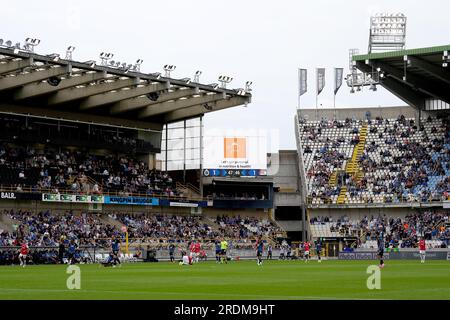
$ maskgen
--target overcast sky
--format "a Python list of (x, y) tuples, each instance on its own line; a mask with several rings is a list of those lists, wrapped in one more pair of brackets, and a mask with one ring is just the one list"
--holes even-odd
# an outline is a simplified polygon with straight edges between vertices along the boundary
[[(115, 60), (132, 63), (139, 58), (145, 59), (141, 70), (145, 72), (161, 72), (163, 64), (173, 64), (178, 67), (172, 76), (177, 78), (192, 77), (196, 70), (202, 70), (201, 83), (215, 83), (220, 73), (235, 78), (230, 87), (236, 88), (243, 87), (246, 80), (253, 80), (253, 102), (247, 107), (238, 107), (205, 116), (205, 126), (224, 128), (264, 128), (279, 131), (279, 145), (273, 144), (269, 149), (294, 149), (295, 143), (293, 118), (297, 104), (297, 67), (307, 68), (309, 72), (309, 92), (302, 97), (302, 107), (315, 107), (314, 85), (314, 71), (316, 67), (327, 67), (327, 84), (318, 102), (325, 107), (332, 107), (333, 76), (332, 67), (344, 67), (348, 73), (348, 48), (359, 48), (362, 53), (367, 53), (369, 20), (370, 16), (378, 12), (403, 13), (408, 16), (407, 33), (407, 48), (450, 44), (450, 25), (448, 19), (450, 1), (440, 0), (384, 0), (380, 1), (358, 0), (317, 0), (313, 1), (291, 0), (235, 0), (105, 1), (51, 1), (47, 0), (31, 1), (2, 1), (0, 38), (23, 42), (26, 37), (35, 37), (42, 40), (36, 52), (46, 54), (55, 52), (63, 54), (68, 45), (75, 45), (74, 60), (99, 60), (98, 56), (101, 51), (112, 52)], [(404, 105), (401, 101), (384, 90), (351, 95), (345, 84), (337, 96), (337, 107)]]

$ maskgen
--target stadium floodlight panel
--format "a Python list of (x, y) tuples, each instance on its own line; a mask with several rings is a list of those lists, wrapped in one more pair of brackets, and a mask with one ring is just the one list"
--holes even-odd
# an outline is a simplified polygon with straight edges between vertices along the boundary
[(200, 76), (202, 73), (203, 72), (199, 70), (198, 69), (195, 73), (196, 76)]
[(73, 46), (69, 46), (67, 49), (68, 52), (73, 52), (75, 49), (75, 47)]
[(13, 41), (10, 40), (6, 41), (5, 45), (8, 47), (11, 47), (12, 46), (12, 42)]
[(175, 65), (171, 65), (165, 64), (167, 65), (164, 65), (163, 69), (166, 71), (173, 71), (177, 68), (176, 67)]
[(221, 82), (226, 83), (230, 83), (233, 79), (233, 78), (228, 76), (220, 75), (218, 79)]

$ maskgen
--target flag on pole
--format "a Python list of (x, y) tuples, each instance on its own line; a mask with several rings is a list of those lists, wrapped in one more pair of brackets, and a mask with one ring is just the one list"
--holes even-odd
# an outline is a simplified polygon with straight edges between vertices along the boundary
[(334, 94), (336, 95), (338, 91), (342, 85), (343, 79), (343, 73), (344, 69), (342, 68), (335, 68), (335, 81)]
[(307, 92), (307, 70), (305, 69), (299, 69), (299, 96), (301, 96)]
[(317, 68), (317, 95), (320, 95), (325, 86), (325, 68)]

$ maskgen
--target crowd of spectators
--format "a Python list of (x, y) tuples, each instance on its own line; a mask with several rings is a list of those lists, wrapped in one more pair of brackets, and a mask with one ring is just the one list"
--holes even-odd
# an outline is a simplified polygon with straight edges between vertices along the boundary
[(60, 151), (52, 150), (38, 151), (30, 146), (15, 146), (5, 143), (0, 146), (0, 167), (1, 177), (0, 184), (4, 186), (14, 186), (17, 191), (22, 191), (24, 187), (28, 187), (35, 191), (44, 190), (51, 190), (56, 193), (63, 190), (75, 193), (86, 193), (98, 194), (105, 192), (116, 192), (121, 195), (127, 195), (133, 193), (141, 193), (149, 195), (179, 196), (172, 178), (166, 173), (149, 169), (147, 164), (131, 157), (111, 155), (101, 156), (78, 151)]
[(70, 211), (59, 213), (48, 211), (34, 213), (30, 211), (16, 210), (4, 210), (0, 215), (0, 222), (8, 224), (7, 230), (0, 229), (0, 263), (9, 263), (17, 260), (18, 247), (25, 241), (32, 250), (31, 260), (37, 263), (53, 263), (57, 257), (55, 249), (62, 243), (66, 246), (73, 240), (79, 248), (86, 248), (109, 249), (111, 245), (111, 239), (117, 238), (124, 242), (124, 234), (122, 227), (126, 225), (130, 246), (149, 246), (153, 248), (166, 248), (171, 243), (177, 243), (183, 247), (192, 240), (203, 242), (205, 248), (214, 249), (215, 242), (225, 238), (230, 242), (230, 248), (253, 248), (252, 240), (259, 236), (268, 237), (274, 237), (280, 229), (269, 221), (255, 218), (226, 217), (222, 216), (208, 222), (204, 217), (181, 215), (147, 214), (127, 214), (115, 212), (101, 215), (84, 213), (74, 213)]
[(83, 246), (104, 246), (108, 244), (107, 239), (116, 236), (120, 236), (120, 232), (118, 228), (110, 224), (105, 223), (96, 215), (84, 213), (80, 214), (75, 214), (69, 211), (64, 213), (56, 214), (49, 211), (43, 211), (36, 214), (30, 211), (14, 210), (6, 210), (2, 213), (12, 221), (12, 232), (0, 231), (0, 246), (19, 246), (21, 240), (25, 240), (29, 246), (44, 247), (48, 247), (57, 246), (61, 239), (65, 239), (66, 243), (70, 239), (76, 240), (78, 245)]
[(393, 248), (409, 248), (416, 247), (420, 237), (424, 237), (425, 240), (430, 241), (434, 240), (440, 246), (445, 247), (449, 247), (450, 243), (450, 212), (445, 210), (439, 211), (430, 210), (430, 211), (419, 212), (407, 215), (403, 218), (397, 217), (388, 217), (385, 215), (366, 217), (359, 219), (351, 219), (347, 216), (340, 217), (334, 220), (332, 217), (315, 217), (310, 220), (311, 224), (318, 224), (327, 223), (330, 227), (330, 232), (337, 232), (343, 237), (357, 237), (359, 246), (363, 245), (367, 241), (376, 241), (380, 231), (384, 231), (386, 246)]
[(224, 216), (217, 216), (215, 222), (219, 225), (219, 229), (221, 233), (227, 237), (233, 238), (242, 241), (246, 242), (257, 237), (261, 236), (265, 237), (276, 238), (281, 229), (272, 222), (268, 220), (263, 220), (252, 217), (228, 216), (222, 215)]
[[(419, 124), (413, 119), (407, 119), (402, 115), (395, 119), (384, 119), (380, 117), (365, 122), (358, 120), (347, 119), (343, 121), (328, 121), (323, 119), (318, 122), (310, 122), (300, 119), (300, 139), (302, 143), (305, 171), (309, 195), (313, 203), (336, 203), (342, 187), (346, 187), (346, 203), (391, 203), (407, 201), (412, 202), (422, 202), (441, 201), (449, 197), (450, 185), (450, 122), (447, 118), (439, 119), (429, 117)], [(346, 173), (345, 168), (351, 158), (354, 146), (360, 141), (359, 133), (364, 123), (366, 123), (368, 128), (364, 151), (358, 162), (362, 175)], [(334, 185), (329, 181), (334, 172), (336, 176)]]

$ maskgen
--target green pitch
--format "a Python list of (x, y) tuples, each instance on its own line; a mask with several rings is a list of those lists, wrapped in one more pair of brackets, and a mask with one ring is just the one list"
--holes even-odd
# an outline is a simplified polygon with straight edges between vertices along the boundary
[(366, 284), (369, 276), (366, 272), (367, 267), (376, 261), (325, 261), (321, 264), (311, 260), (307, 265), (302, 261), (264, 261), (264, 266), (257, 266), (255, 261), (234, 261), (222, 265), (211, 261), (189, 266), (181, 266), (167, 262), (126, 264), (119, 268), (103, 268), (96, 264), (88, 265), (81, 265), (81, 290), (67, 290), (66, 281), (69, 276), (64, 265), (30, 266), (23, 268), (16, 266), (0, 266), (0, 299), (242, 299), (409, 299), (450, 299), (450, 261), (431, 261), (421, 264), (417, 261), (387, 261), (385, 268), (381, 270), (381, 290), (368, 290)]

